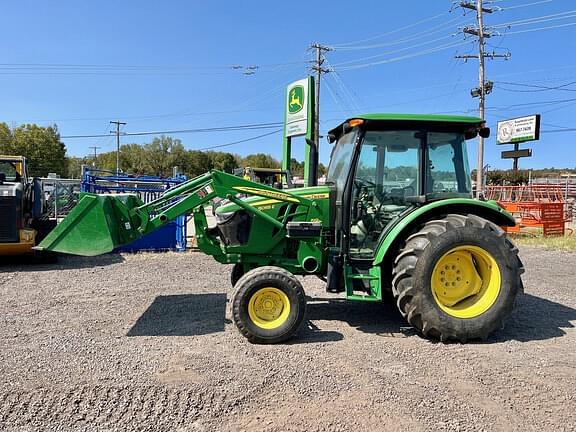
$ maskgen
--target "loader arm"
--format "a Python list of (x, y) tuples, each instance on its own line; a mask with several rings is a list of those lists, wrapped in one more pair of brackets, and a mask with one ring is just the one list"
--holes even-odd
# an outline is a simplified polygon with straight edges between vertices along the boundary
[(56, 227), (40, 244), (37, 249), (88, 256), (92, 256), (110, 252), (116, 248), (129, 243), (161, 227), (179, 216), (196, 210), (198, 217), (205, 217), (203, 211), (197, 211), (215, 198), (228, 199), (248, 212), (282, 230), (286, 227), (286, 218), (279, 220), (263, 212), (256, 207), (237, 197), (238, 194), (253, 195), (304, 206), (311, 217), (319, 217), (320, 208), (315, 201), (286, 191), (280, 191), (274, 188), (218, 171), (212, 170), (165, 192), (160, 198), (145, 204), (135, 194), (99, 195), (85, 193), (78, 204), (61, 224)]

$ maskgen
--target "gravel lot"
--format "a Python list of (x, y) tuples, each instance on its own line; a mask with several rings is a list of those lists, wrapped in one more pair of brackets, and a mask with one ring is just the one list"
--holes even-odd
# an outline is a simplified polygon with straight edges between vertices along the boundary
[(238, 334), (230, 319), (227, 299), (230, 269), (199, 253), (171, 254), (114, 255), (92, 258), (66, 257), (57, 264), (39, 266), (12, 264), (0, 265), (0, 430), (117, 431), (129, 430), (172, 431), (362, 431), (396, 430), (576, 431), (576, 296), (574, 278), (576, 255), (523, 247), (520, 252), (527, 270), (523, 278), (526, 291), (507, 326), (486, 343), (448, 345), (429, 342), (414, 334), (392, 306), (348, 303), (326, 293), (319, 279), (309, 277), (303, 281), (309, 300), (307, 325), (296, 340), (283, 346), (253, 346)]

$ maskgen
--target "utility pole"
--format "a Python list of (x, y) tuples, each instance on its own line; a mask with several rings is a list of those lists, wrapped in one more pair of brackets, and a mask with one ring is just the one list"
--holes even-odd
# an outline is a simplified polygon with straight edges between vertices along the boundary
[[(493, 59), (499, 57), (508, 59), (510, 54), (485, 53), (485, 39), (489, 38), (493, 35), (485, 30), (483, 19), (483, 13), (492, 13), (493, 9), (483, 7), (483, 0), (476, 0), (476, 3), (465, 1), (460, 1), (460, 7), (476, 11), (477, 24), (477, 28), (471, 27), (465, 27), (461, 30), (466, 34), (470, 34), (478, 38), (478, 43), (479, 51), (478, 55), (465, 55), (457, 56), (455, 58), (467, 60), (471, 58), (475, 58), (479, 60), (479, 87), (471, 91), (472, 97), (479, 97), (479, 117), (485, 121), (485, 97), (492, 91), (493, 83), (485, 80), (485, 58), (488, 57)], [(484, 186), (483, 172), (484, 162), (484, 138), (478, 135), (478, 144), (476, 188), (476, 198), (481, 198)]]
[(322, 53), (332, 50), (328, 47), (314, 42), (309, 48), (316, 50), (316, 58), (311, 70), (316, 72), (315, 86), (314, 123), (313, 140), (314, 144), (312, 148), (310, 157), (311, 171), (314, 175), (309, 180), (311, 184), (308, 186), (316, 186), (318, 173), (319, 152), (320, 132), (319, 128), (320, 100), (320, 83), (322, 74), (330, 72), (330, 70), (322, 67), (325, 60)]
[(89, 146), (89, 148), (94, 150), (94, 158), (93, 167), (96, 167), (97, 154), (97, 150), (101, 148), (102, 147), (96, 146)]
[(114, 121), (110, 121), (110, 124), (115, 124), (116, 126), (116, 130), (114, 131), (110, 131), (110, 133), (115, 133), (116, 135), (117, 146), (116, 165), (116, 174), (118, 177), (119, 173), (119, 165), (120, 167), (119, 160), (120, 139), (120, 125), (124, 125), (128, 124), (126, 122)]

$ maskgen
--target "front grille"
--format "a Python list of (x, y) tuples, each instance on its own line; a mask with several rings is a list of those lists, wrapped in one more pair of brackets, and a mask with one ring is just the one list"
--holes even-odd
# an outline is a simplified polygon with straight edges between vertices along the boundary
[(19, 242), (18, 222), (21, 211), (21, 205), (19, 201), (16, 197), (0, 197), (0, 243)]

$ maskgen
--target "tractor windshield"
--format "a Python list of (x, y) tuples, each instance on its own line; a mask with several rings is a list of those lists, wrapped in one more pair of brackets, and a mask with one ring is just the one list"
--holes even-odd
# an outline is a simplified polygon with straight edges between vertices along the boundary
[(0, 161), (0, 177), (2, 177), (4, 181), (13, 182), (20, 182), (20, 175), (16, 168), (16, 163), (11, 161)]

